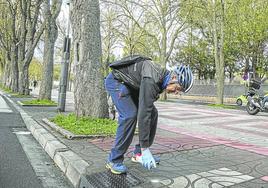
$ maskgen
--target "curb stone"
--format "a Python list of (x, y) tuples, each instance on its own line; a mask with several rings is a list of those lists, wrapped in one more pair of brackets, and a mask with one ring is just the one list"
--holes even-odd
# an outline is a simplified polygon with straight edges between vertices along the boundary
[(11, 103), (20, 114), (27, 128), (31, 132), (33, 136), (53, 160), (55, 163), (63, 172), (73, 185), (74, 187), (78, 187), (80, 182), (81, 176), (86, 172), (86, 168), (90, 166), (89, 164), (78, 155), (72, 151), (65, 145), (61, 142), (47, 130), (39, 124), (20, 107), (13, 101), (9, 97), (2, 95), (5, 98)]
[(63, 129), (55, 124), (56, 123), (51, 122), (49, 119), (45, 118), (41, 120), (43, 121), (43, 123), (47, 124), (49, 126), (53, 129), (62, 134), (63, 136), (64, 134), (64, 137), (71, 140), (72, 139), (76, 137), (75, 135), (68, 131), (64, 129)]
[(41, 135), (37, 137), (39, 139), (37, 139), (44, 149), (46, 146), (47, 142), (54, 140), (55, 140), (57, 139), (48, 132), (45, 133), (42, 133)]
[[(20, 97), (16, 97), (16, 95), (8, 94), (5, 95), (8, 96), (10, 98), (22, 98)], [(32, 96), (28, 95), (30, 96), (24, 96), (23, 98), (29, 99), (30, 98), (34, 98), (36, 97)]]

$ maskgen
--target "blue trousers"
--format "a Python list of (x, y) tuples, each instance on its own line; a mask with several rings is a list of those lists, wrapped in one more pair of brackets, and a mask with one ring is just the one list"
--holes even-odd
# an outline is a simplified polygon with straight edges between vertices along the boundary
[[(108, 159), (110, 162), (117, 163), (123, 162), (124, 158), (124, 155), (129, 147), (133, 139), (134, 134), (137, 122), (138, 100), (138, 93), (132, 93), (135, 91), (130, 91), (125, 85), (114, 78), (111, 72), (106, 78), (105, 82), (105, 86), (107, 91), (110, 95), (115, 106), (118, 112), (118, 126), (116, 134), (116, 138)], [(155, 136), (157, 123), (158, 114), (155, 106), (152, 115), (152, 119), (149, 144), (152, 144)], [(137, 143), (134, 153), (140, 153), (140, 147)]]

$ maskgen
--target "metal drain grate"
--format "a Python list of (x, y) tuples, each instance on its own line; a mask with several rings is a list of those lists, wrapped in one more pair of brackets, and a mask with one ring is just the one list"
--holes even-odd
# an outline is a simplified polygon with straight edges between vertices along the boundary
[(146, 180), (138, 175), (137, 173), (133, 172), (129, 172), (126, 174), (117, 175), (113, 174), (109, 171), (105, 171), (105, 172), (96, 173), (94, 174), (88, 175), (81, 177), (80, 184), (79, 188), (127, 188), (136, 186), (141, 184), (145, 182)]

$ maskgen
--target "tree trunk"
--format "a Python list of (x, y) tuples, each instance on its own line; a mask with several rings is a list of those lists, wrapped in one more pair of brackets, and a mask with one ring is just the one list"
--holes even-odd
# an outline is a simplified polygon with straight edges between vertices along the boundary
[(10, 74), (11, 76), (10, 71), (10, 62), (9, 62), (7, 63), (6, 63), (4, 68), (3, 75), (3, 80), (2, 78), (4, 86), (10, 86)]
[(220, 36), (219, 53), (219, 60), (220, 60), (218, 70), (217, 90), (217, 96), (218, 94), (217, 100), (217, 104), (223, 104), (224, 92), (224, 88), (225, 72), (224, 67), (225, 69), (224, 54), (224, 42), (225, 18), (225, 11), (224, 6), (225, 8), (224, 0), (221, 0), (220, 19)]
[[(224, 71), (224, 50), (223, 52), (224, 44), (224, 2), (225, 1), (221, 0), (220, 22), (220, 27), (219, 25), (220, 31), (220, 35), (218, 32), (217, 27), (218, 29), (217, 22), (217, 2), (216, 4), (215, 0), (212, 0), (213, 8), (213, 30), (214, 50), (214, 55), (216, 68), (216, 72), (217, 92), (217, 96), (216, 103), (219, 104), (223, 104), (224, 86), (224, 76), (225, 78)], [(220, 41), (218, 41), (218, 36), (219, 34)]]
[[(167, 49), (167, 33), (166, 29), (163, 29), (162, 33), (161, 46), (160, 58), (160, 62), (165, 68), (167, 61), (166, 62)], [(164, 92), (160, 94), (160, 100), (167, 100), (167, 94), (165, 90), (164, 91)]]
[(254, 49), (252, 52), (252, 66), (253, 78), (254, 80), (258, 80), (259, 78), (259, 76), (257, 72), (257, 67), (258, 61), (257, 63), (258, 60), (257, 55), (257, 51), (256, 53), (257, 49), (256, 47), (252, 48)]
[(5, 62), (3, 70), (3, 83), (5, 87), (9, 87), (11, 84), (9, 83), (11, 83), (10, 79), (11, 81), (10, 77), (11, 73), (10, 69), (11, 71), (11, 62), (10, 55), (7, 54), (9, 54), (8, 51), (6, 55), (5, 53), (4, 59), (5, 57)]
[(10, 84), (9, 88), (13, 91), (11, 92), (18, 92), (19, 87), (18, 84), (19, 77), (18, 62), (18, 49), (16, 45), (17, 44), (13, 44), (11, 48), (11, 75)]
[(19, 88), (19, 82), (18, 84), (19, 79), (19, 75), (18, 60), (18, 47), (17, 45), (18, 41), (16, 35), (16, 14), (15, 12), (16, 8), (12, 9), (10, 6), (11, 14), (12, 14), (11, 25), (11, 31), (12, 35), (11, 46), (11, 51), (10, 55), (11, 63), (11, 75), (10, 84), (9, 88), (14, 92), (18, 92)]
[(93, 117), (104, 118), (108, 117), (108, 109), (107, 98), (106, 93), (104, 87), (104, 79), (102, 66), (101, 59), (102, 54), (101, 49), (100, 22), (100, 17), (99, 0), (76, 0), (73, 5), (72, 20), (74, 44), (75, 48), (74, 54), (75, 54), (74, 60), (75, 66), (75, 83), (74, 88), (75, 108), (75, 112), (77, 116), (89, 116)]
[[(24, 62), (26, 47), (26, 37), (27, 33), (26, 28), (27, 14), (27, 10), (29, 2), (19, 0), (19, 7), (20, 13), (19, 15), (21, 20), (20, 23), (20, 27), (19, 29), (20, 31), (18, 35), (19, 40), (18, 47), (18, 57), (19, 75), (19, 93), (22, 94), (28, 94), (28, 87), (26, 90), (26, 85), (27, 81), (25, 80), (25, 76), (28, 75), (28, 71), (24, 70), (25, 66), (24, 67)], [(27, 79), (28, 81), (28, 78)]]
[[(58, 16), (58, 12), (56, 13), (57, 15), (52, 15), (50, 8), (50, 1), (46, 1), (45, 4), (45, 9), (46, 25), (44, 37), (45, 44), (44, 45), (43, 67), (42, 81), (41, 82), (39, 94), (39, 99), (46, 99), (51, 100), (51, 96), (53, 83), (53, 73), (54, 53), (54, 48), (58, 35), (58, 31), (56, 23), (56, 19)], [(60, 3), (56, 5), (60, 7), (54, 7), (57, 8), (55, 9), (60, 8), (62, 2), (58, 2)], [(54, 1), (53, 3), (55, 3), (55, 0)], [(52, 4), (55, 5), (57, 4)]]
[(110, 57), (110, 53), (108, 51), (108, 55), (105, 62), (104, 69), (104, 76), (107, 76), (109, 73)]
[(19, 93), (23, 95), (28, 95), (30, 94), (29, 89), (29, 66), (27, 65), (20, 65), (19, 68)]
[(230, 70), (229, 73), (229, 83), (231, 84), (232, 83), (234, 78), (232, 70)]
[(53, 24), (50, 26), (45, 31), (45, 43), (44, 47), (43, 66), (44, 66), (43, 70), (42, 79), (40, 87), (39, 96), (40, 99), (46, 99), (50, 100), (51, 98), (52, 89), (53, 81), (53, 71), (54, 51), (54, 46), (56, 37), (54, 33), (51, 31), (56, 29), (52, 29), (51, 26), (53, 27), (57, 27), (57, 26)]

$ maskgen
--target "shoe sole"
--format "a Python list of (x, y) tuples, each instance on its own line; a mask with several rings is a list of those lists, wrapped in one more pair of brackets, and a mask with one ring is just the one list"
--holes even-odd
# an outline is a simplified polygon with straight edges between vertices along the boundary
[[(137, 161), (135, 157), (131, 157), (131, 161), (135, 163), (139, 163), (139, 161)], [(161, 164), (160, 163), (160, 161), (156, 162), (157, 165)]]
[(139, 163), (134, 156), (133, 158), (132, 156), (131, 161), (135, 163)]
[(106, 164), (106, 168), (112, 172), (114, 174), (118, 175), (122, 174), (126, 174), (126, 172), (121, 172), (113, 170), (111, 166), (108, 164)]

